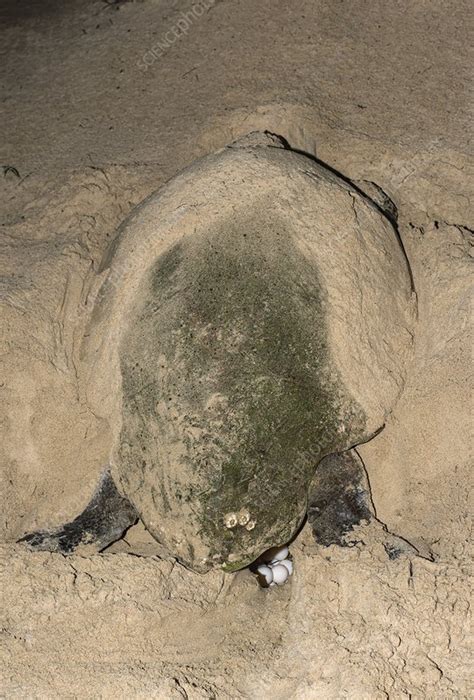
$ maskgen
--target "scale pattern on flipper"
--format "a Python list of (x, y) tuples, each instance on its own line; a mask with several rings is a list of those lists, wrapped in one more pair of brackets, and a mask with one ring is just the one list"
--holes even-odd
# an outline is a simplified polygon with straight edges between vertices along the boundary
[(24, 542), (33, 549), (40, 551), (49, 551), (70, 554), (81, 546), (92, 544), (100, 551), (121, 537), (126, 529), (136, 522), (138, 518), (137, 514), (130, 502), (119, 493), (108, 470), (102, 475), (98, 486), (90, 502), (84, 511), (71, 522), (61, 527), (50, 531), (44, 530), (31, 533), (18, 540)]
[(343, 546), (348, 546), (345, 536), (357, 525), (364, 521), (371, 521), (373, 514), (369, 486), (364, 466), (358, 454), (352, 449), (343, 453), (330, 455), (324, 458), (319, 464), (309, 490), (308, 507), (308, 520), (312, 528), (314, 536), (317, 542), (325, 546), (336, 544)]

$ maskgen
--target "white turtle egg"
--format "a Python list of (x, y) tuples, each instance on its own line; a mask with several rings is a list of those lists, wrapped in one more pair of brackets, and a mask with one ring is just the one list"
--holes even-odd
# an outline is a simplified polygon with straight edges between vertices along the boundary
[(269, 586), (273, 581), (273, 572), (271, 568), (265, 565), (261, 565), (257, 567), (257, 572), (262, 583), (265, 582)]
[(280, 562), (281, 565), (285, 566), (288, 570), (290, 577), (292, 574), (294, 569), (293, 564), (293, 562), (289, 559), (285, 559)]
[(272, 566), (273, 582), (281, 586), (287, 580), (289, 576), (289, 572), (287, 568), (279, 563)]
[(281, 547), (275, 547), (269, 550), (268, 551), (268, 559), (271, 563), (275, 563), (283, 560), (287, 558), (289, 553), (289, 550), (287, 546)]

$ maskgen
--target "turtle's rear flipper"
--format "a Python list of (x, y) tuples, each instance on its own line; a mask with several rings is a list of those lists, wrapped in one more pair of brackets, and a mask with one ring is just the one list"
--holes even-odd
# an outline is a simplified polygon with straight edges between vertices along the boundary
[(103, 549), (121, 537), (125, 530), (137, 521), (138, 516), (131, 503), (119, 493), (108, 470), (102, 475), (98, 486), (90, 502), (83, 512), (71, 522), (55, 530), (34, 532), (23, 537), (18, 541), (27, 543), (29, 547), (36, 550), (58, 552), (65, 554), (71, 553), (80, 546), (93, 545), (99, 551)]
[(308, 521), (311, 526), (315, 540), (324, 547), (334, 544), (342, 546), (353, 546), (356, 542), (349, 534), (355, 526), (372, 521), (379, 528), (381, 541), (389, 558), (395, 559), (402, 554), (411, 555), (419, 555), (418, 550), (406, 540), (390, 532), (384, 523), (378, 520), (374, 512), (366, 470), (360, 457), (354, 449), (343, 453), (329, 455), (320, 462), (310, 487), (308, 503)]
[(346, 539), (346, 535), (357, 525), (364, 521), (370, 521), (373, 516), (373, 510), (370, 494), (370, 490), (364, 466), (358, 454), (353, 449), (340, 454), (333, 454), (326, 457), (320, 462), (310, 487), (308, 505), (308, 521), (312, 528), (315, 539), (320, 544), (327, 546), (334, 544), (345, 546), (349, 544)]

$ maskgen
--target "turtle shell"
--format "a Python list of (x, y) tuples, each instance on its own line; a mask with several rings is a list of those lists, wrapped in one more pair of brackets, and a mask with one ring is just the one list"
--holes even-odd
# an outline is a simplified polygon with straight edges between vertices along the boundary
[(306, 515), (308, 488), (320, 458), (365, 440), (382, 425), (402, 386), (409, 338), (411, 286), (409, 270), (392, 225), (366, 196), (316, 162), (285, 149), (249, 146), (225, 150), (190, 167), (142, 205), (121, 230), (109, 263), (113, 285), (106, 286), (99, 315), (109, 327), (108, 371), (119, 373), (120, 399), (115, 408), (116, 433), (113, 463), (123, 491), (133, 503), (150, 532), (187, 566), (199, 572), (218, 566), (230, 571), (247, 565), (269, 547), (290, 541)]

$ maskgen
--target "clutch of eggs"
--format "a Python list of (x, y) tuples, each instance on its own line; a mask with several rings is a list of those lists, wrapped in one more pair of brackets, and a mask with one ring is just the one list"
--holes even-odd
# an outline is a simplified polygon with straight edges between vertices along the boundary
[(257, 567), (257, 573), (260, 584), (265, 587), (277, 585), (283, 585), (293, 572), (293, 564), (289, 558), (289, 551), (287, 546), (282, 547), (275, 547), (268, 550), (262, 557), (264, 562)]

